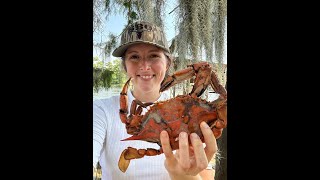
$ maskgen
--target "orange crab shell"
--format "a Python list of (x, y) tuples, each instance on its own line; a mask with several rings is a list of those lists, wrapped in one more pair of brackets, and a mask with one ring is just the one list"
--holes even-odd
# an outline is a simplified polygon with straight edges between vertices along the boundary
[[(160, 140), (160, 135), (161, 131), (166, 130), (169, 134), (171, 146), (173, 149), (178, 149), (179, 144), (177, 140), (180, 132), (187, 132), (188, 134), (195, 133), (203, 140), (203, 136), (200, 128), (200, 124), (203, 120), (210, 126), (214, 125), (217, 119), (217, 112), (215, 106), (215, 102), (209, 102), (200, 98), (193, 98), (188, 95), (180, 95), (176, 97), (166, 101), (155, 103), (150, 109), (143, 117), (142, 121), (142, 130), (137, 134), (123, 140), (123, 141), (130, 140), (141, 140), (154, 143), (161, 145)], [(220, 136), (220, 134), (215, 134), (216, 137)]]

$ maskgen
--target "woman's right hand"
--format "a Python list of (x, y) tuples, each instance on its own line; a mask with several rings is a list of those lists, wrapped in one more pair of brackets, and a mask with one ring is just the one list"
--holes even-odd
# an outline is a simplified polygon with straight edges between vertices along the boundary
[(204, 147), (202, 141), (196, 133), (191, 133), (190, 137), (191, 145), (188, 141), (188, 136), (186, 132), (181, 132), (179, 135), (179, 150), (176, 150), (176, 154), (173, 154), (170, 144), (168, 133), (165, 131), (161, 131), (160, 137), (162, 148), (166, 158), (165, 161), (165, 166), (170, 175), (171, 179), (181, 179), (185, 180), (192, 179), (201, 179), (199, 173), (208, 167), (208, 162), (212, 159), (214, 154), (217, 150), (216, 140), (210, 127), (204, 121), (200, 125), (201, 130), (203, 134), (206, 146)]

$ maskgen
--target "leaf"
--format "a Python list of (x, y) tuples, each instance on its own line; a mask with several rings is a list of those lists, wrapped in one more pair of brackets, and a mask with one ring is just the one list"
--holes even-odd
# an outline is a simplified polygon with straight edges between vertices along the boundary
[(130, 3), (128, 2), (124, 2), (123, 5), (127, 8), (131, 7), (130, 6)]
[(134, 20), (137, 19), (137, 13), (133, 11), (130, 13), (130, 18)]

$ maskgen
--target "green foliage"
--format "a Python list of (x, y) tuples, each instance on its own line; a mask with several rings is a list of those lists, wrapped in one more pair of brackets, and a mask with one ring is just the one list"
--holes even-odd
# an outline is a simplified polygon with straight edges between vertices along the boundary
[(101, 60), (100, 61), (98, 57), (93, 57), (93, 66), (94, 68), (98, 68), (102, 69), (103, 67), (103, 62)]
[(132, 23), (134, 21), (138, 19), (137, 14), (134, 9), (134, 5), (137, 5), (131, 0), (127, 0), (129, 1), (125, 1), (123, 4), (127, 10), (128, 11), (127, 13), (128, 23)]
[(129, 16), (130, 16), (130, 18), (134, 20), (137, 19), (137, 13), (133, 11), (134, 12), (131, 12)]
[(103, 88), (105, 89), (109, 89), (111, 87), (112, 79), (112, 74), (115, 73), (111, 70), (104, 67), (104, 63), (97, 57), (93, 57), (93, 89), (96, 93), (97, 92)]
[(117, 59), (110, 62), (108, 62), (106, 66), (107, 68), (108, 69), (113, 72), (112, 77), (112, 85), (117, 85), (121, 86), (126, 82), (127, 78), (126, 74), (123, 69), (121, 64), (123, 60)]
[(113, 72), (107, 69), (103, 69), (95, 67), (93, 67), (93, 88), (95, 92), (98, 92), (102, 88), (109, 89), (111, 86), (112, 76)]
[(96, 57), (93, 57), (93, 91), (98, 92), (102, 89), (108, 89), (113, 86), (118, 86), (120, 87), (126, 82), (127, 78), (126, 74), (122, 68), (121, 61), (123, 60), (117, 59), (107, 63), (104, 66), (104, 63)]

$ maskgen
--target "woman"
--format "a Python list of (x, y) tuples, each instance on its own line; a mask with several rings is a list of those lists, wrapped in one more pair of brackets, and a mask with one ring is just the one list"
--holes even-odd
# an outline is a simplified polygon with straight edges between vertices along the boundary
[[(113, 97), (94, 101), (93, 108), (93, 160), (94, 166), (99, 162), (101, 166), (103, 180), (138, 179), (136, 180), (150, 179), (154, 180), (177, 179), (213, 179), (214, 172), (209, 163), (217, 149), (216, 141), (211, 130), (204, 121), (200, 126), (205, 138), (205, 148), (198, 136), (194, 132), (190, 136), (191, 142), (188, 142), (188, 134), (182, 131), (179, 136), (179, 150), (172, 152), (167, 131), (162, 131), (160, 135), (161, 142), (164, 153), (156, 156), (146, 156), (137, 160), (131, 160), (130, 165), (125, 173), (121, 172), (118, 167), (118, 162), (121, 152), (129, 146), (139, 149), (143, 149), (150, 148), (159, 149), (158, 144), (141, 141), (120, 141), (132, 135), (127, 134), (125, 126), (121, 121), (119, 115), (119, 95)], [(139, 21), (127, 26), (122, 34), (120, 46), (114, 50), (113, 56), (118, 57), (122, 57), (122, 63), (127, 74), (131, 78), (132, 90), (128, 90), (128, 107), (130, 107), (132, 100), (137, 99), (143, 102), (155, 102), (165, 100), (169, 98), (169, 94), (159, 92), (161, 82), (163, 81), (172, 61), (167, 42), (162, 29), (151, 23), (143, 21)], [(144, 109), (143, 114), (146, 110)]]

